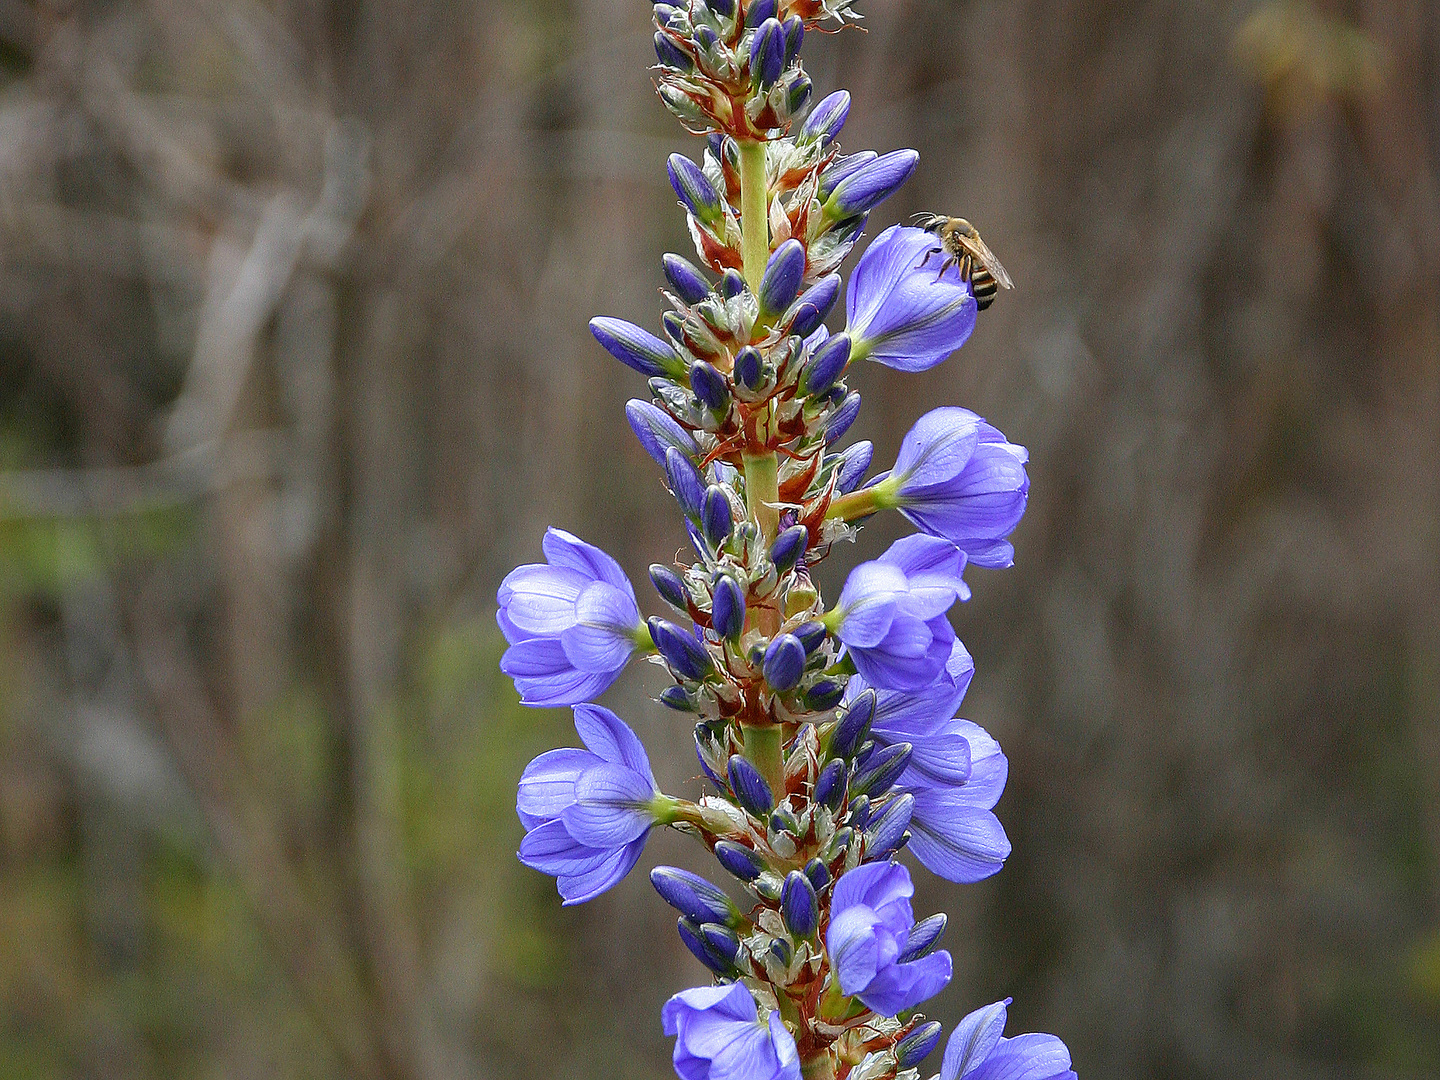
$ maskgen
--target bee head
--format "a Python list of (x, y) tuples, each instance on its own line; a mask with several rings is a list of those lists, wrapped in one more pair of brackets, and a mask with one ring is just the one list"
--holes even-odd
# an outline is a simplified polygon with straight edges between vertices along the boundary
[(940, 215), (929, 213), (919, 213), (912, 217), (912, 225), (925, 231), (936, 232), (940, 230), (949, 219), (944, 215)]

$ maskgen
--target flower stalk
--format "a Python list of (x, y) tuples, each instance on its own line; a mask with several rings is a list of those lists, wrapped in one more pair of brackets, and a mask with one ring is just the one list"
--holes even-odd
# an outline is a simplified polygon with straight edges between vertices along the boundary
[[(552, 528), (541, 545), (546, 561), (515, 568), (500, 586), (497, 619), (509, 645), (501, 664), (529, 706), (572, 706), (579, 746), (552, 750), (531, 761), (518, 785), (522, 862), (554, 877), (565, 904), (583, 903), (612, 887), (638, 865), (651, 829), (673, 827), (700, 841), (746, 900), (689, 871), (658, 866), (649, 873), (658, 895), (678, 913), (678, 936), (715, 982), (675, 994), (661, 1011), (684, 1080), (914, 1080), (942, 1031), (913, 1012), (951, 980), (951, 954), (937, 947), (945, 917), (915, 920), (910, 871), (894, 857), (905, 848), (928, 870), (952, 882), (977, 882), (1000, 870), (1011, 846), (993, 811), (1007, 776), (1004, 754), (984, 729), (955, 715), (974, 669), (946, 614), (970, 595), (967, 566), (1006, 567), (1028, 493), (1024, 451), (970, 411), (945, 406), (920, 417), (886, 478), (866, 486), (873, 446), (840, 446), (861, 405), (847, 381), (868, 361), (910, 371), (936, 365), (968, 339), (977, 308), (968, 283), (925, 264), (935, 237), (918, 229), (888, 228), (864, 251), (844, 292), (845, 330), (832, 335), (824, 323), (843, 292), (838, 270), (877, 206), (912, 174), (918, 157), (912, 150), (842, 155), (837, 140), (850, 104), (842, 90), (819, 102), (796, 132), (812, 89), (798, 57), (805, 35), (826, 20), (850, 21), (850, 0), (679, 0), (654, 5), (659, 96), (687, 129), (706, 138), (701, 161), (673, 154), (665, 165), (695, 245), (695, 259), (666, 255), (664, 336), (608, 316), (591, 320), (591, 331), (608, 354), (645, 378), (650, 397), (626, 405), (630, 428), (664, 475), (695, 561), (649, 569), (665, 614), (644, 615), (620, 563), (577, 537)], [(707, 790), (692, 801), (661, 793), (635, 731), (597, 700), (639, 656), (663, 665), (673, 680), (657, 700), (687, 718)], [(1067, 1049), (1053, 1036), (1002, 1037), (1007, 1001), (961, 1019), (945, 1052), (939, 1080), (992, 1076), (1074, 1080)], [(835, 604), (827, 608), (810, 569), (870, 515), (895, 509), (919, 530), (851, 571)]]
[(766, 143), (756, 141), (741, 141), (739, 145), (743, 276), (751, 291), (758, 294), (760, 284), (770, 253), (768, 210), (768, 187), (766, 175)]

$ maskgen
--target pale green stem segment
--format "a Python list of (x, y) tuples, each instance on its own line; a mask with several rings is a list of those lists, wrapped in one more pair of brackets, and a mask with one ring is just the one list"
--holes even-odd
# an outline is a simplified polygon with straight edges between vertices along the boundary
[(826, 518), (853, 521), (870, 515), (882, 509), (892, 509), (901, 505), (898, 495), (901, 480), (891, 477), (875, 485), (833, 499), (826, 510)]
[(747, 511), (750, 517), (760, 527), (764, 540), (767, 544), (773, 541), (777, 535), (779, 522), (778, 459), (774, 452), (758, 454), (742, 453), (742, 462), (745, 479)]
[(814, 1057), (801, 1062), (801, 1073), (804, 1080), (834, 1080), (836, 1075), (833, 1054), (827, 1049)]
[(778, 725), (772, 724), (763, 726), (741, 725), (744, 755), (756, 768), (767, 782), (776, 801), (783, 800), (785, 794), (782, 728)]
[(687, 812), (693, 808), (693, 804), (657, 792), (646, 807), (654, 818), (656, 824), (669, 825), (682, 820), (686, 820)]
[(743, 276), (752, 293), (758, 294), (759, 286), (769, 255), (768, 202), (768, 189), (766, 177), (766, 143), (743, 141), (739, 143), (741, 181), (741, 215)]

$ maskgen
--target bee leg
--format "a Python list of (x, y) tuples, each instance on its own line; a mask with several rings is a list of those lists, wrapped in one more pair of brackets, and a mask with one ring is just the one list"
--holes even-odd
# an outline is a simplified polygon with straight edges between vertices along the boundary
[(917, 265), (916, 269), (923, 268), (928, 262), (929, 258), (943, 250), (941, 247), (934, 247), (927, 251), (924, 258), (921, 263)]
[(956, 265), (958, 259), (951, 257), (944, 261), (939, 272), (934, 280), (937, 284), (941, 279), (946, 271), (952, 266)]

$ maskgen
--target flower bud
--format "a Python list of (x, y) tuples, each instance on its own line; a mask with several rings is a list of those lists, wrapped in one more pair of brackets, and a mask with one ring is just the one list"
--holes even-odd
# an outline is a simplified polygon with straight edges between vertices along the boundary
[(851, 342), (848, 334), (840, 333), (830, 338), (819, 347), (807, 363), (801, 378), (801, 385), (805, 392), (813, 396), (820, 396), (829, 391), (844, 372), (849, 361)]
[(898, 963), (907, 963), (919, 959), (933, 951), (944, 933), (947, 925), (947, 916), (942, 912), (914, 924), (909, 934), (903, 951), (897, 958)]
[(825, 861), (832, 862), (843, 854), (854, 840), (855, 829), (847, 825), (836, 831), (822, 856)]
[(759, 25), (752, 38), (749, 59), (749, 68), (752, 84), (765, 91), (776, 82), (784, 68), (785, 56), (785, 33), (781, 23), (772, 17)]
[(851, 781), (850, 790), (852, 797), (865, 794), (878, 798), (887, 792), (908, 766), (913, 749), (910, 743), (895, 743), (873, 752)]
[(727, 773), (730, 787), (740, 805), (757, 818), (768, 814), (775, 802), (769, 785), (752, 763), (737, 753), (730, 757), (727, 766)]
[(808, 544), (809, 534), (807, 527), (803, 525), (795, 525), (781, 532), (771, 546), (769, 554), (770, 560), (776, 567), (782, 573), (792, 568), (804, 553)]
[(848, 91), (838, 90), (821, 100), (810, 113), (803, 125), (799, 137), (801, 141), (820, 141), (822, 145), (828, 145), (839, 133), (847, 118), (851, 100)]
[(762, 360), (759, 352), (752, 346), (746, 345), (736, 354), (734, 362), (734, 373), (736, 381), (750, 390), (758, 389), (762, 382), (763, 376)]
[(759, 286), (758, 297), (762, 318), (767, 314), (772, 315), (785, 311), (795, 299), (804, 274), (806, 262), (805, 247), (796, 239), (792, 238), (780, 245), (770, 256)]
[(859, 412), (861, 402), (859, 392), (851, 392), (844, 400), (842, 405), (831, 417), (827, 424), (825, 436), (826, 444), (830, 445), (842, 438), (853, 423)]
[(943, 1029), (941, 1023), (929, 1021), (918, 1026), (901, 1040), (895, 1047), (896, 1067), (902, 1071), (916, 1066), (933, 1052), (941, 1037)]
[(714, 413), (722, 413), (727, 409), (730, 401), (730, 391), (724, 376), (711, 364), (703, 360), (697, 360), (690, 368), (690, 381), (692, 390), (700, 401)]
[(715, 585), (712, 602), (712, 626), (721, 637), (733, 640), (738, 638), (744, 627), (746, 612), (746, 604), (742, 590), (732, 577), (725, 576)]
[(652, 564), (649, 568), (649, 576), (657, 592), (667, 603), (683, 612), (688, 612), (689, 604), (689, 594), (682, 577), (674, 570), (661, 564)]
[(784, 58), (784, 64), (788, 65), (794, 62), (798, 55), (803, 42), (804, 32), (803, 20), (797, 15), (792, 14), (784, 20), (782, 24), (785, 45)]
[(661, 82), (658, 93), (666, 107), (685, 125), (693, 129), (702, 128), (711, 122), (710, 118), (697, 101), (686, 91), (668, 82)]
[(877, 695), (873, 689), (867, 689), (853, 700), (839, 720), (830, 738), (830, 753), (841, 758), (849, 758), (853, 756), (868, 732), (876, 711)]
[[(715, 764), (723, 759), (719, 743), (715, 738), (708, 724), (703, 721), (694, 727), (694, 742), (697, 758), (704, 774), (718, 789), (723, 790), (725, 786), (716, 771)], [(699, 711), (692, 707), (689, 711), (694, 712)]]
[(730, 873), (742, 881), (751, 882), (765, 870), (765, 863), (754, 850), (732, 841), (722, 840), (715, 843), (714, 852), (717, 861)]
[(846, 218), (869, 211), (896, 191), (910, 176), (918, 163), (918, 153), (908, 148), (890, 152), (864, 165), (835, 186), (826, 204), (836, 218)]
[(841, 182), (858, 172), (868, 164), (878, 159), (878, 153), (867, 150), (838, 159), (822, 172), (817, 190), (817, 195), (821, 202), (825, 202)]
[(710, 654), (692, 635), (673, 623), (652, 616), (647, 623), (657, 650), (679, 677), (688, 681), (699, 681), (709, 674), (713, 666)]
[(772, 837), (779, 834), (787, 834), (791, 837), (798, 838), (802, 831), (798, 818), (788, 805), (781, 803), (772, 810), (768, 823), (767, 833)]
[(793, 936), (801, 939), (810, 937), (818, 927), (819, 905), (813, 884), (803, 872), (793, 869), (786, 877), (781, 896), (781, 909), (787, 926)]
[(867, 440), (852, 445), (840, 454), (840, 461), (835, 470), (837, 489), (842, 494), (848, 493), (858, 487), (873, 459), (874, 445)]
[(722, 924), (712, 922), (702, 924), (699, 929), (701, 938), (715, 955), (722, 957), (732, 965), (739, 951), (740, 941), (734, 930)]
[(692, 263), (678, 255), (666, 253), (662, 260), (665, 276), (678, 296), (689, 304), (694, 304), (706, 298), (711, 292), (710, 284), (701, 271)]
[(776, 15), (777, 9), (777, 0), (754, 0), (746, 4), (745, 16), (746, 20), (746, 26), (754, 28), (759, 26)]
[(813, 84), (807, 75), (802, 71), (797, 70), (794, 74), (787, 97), (785, 118), (788, 122), (789, 117), (799, 113), (808, 101), (813, 89)]
[(790, 322), (790, 333), (806, 338), (817, 329), (832, 309), (839, 295), (840, 275), (831, 274), (824, 277), (810, 288), (793, 303), (786, 317)]
[(739, 910), (721, 889), (695, 874), (675, 867), (660, 865), (652, 870), (650, 876), (653, 885), (662, 898), (694, 924), (715, 923), (732, 927), (740, 923), (741, 917)]
[(718, 549), (729, 536), (733, 527), (733, 513), (730, 501), (724, 489), (718, 485), (710, 485), (705, 491), (701, 508), (700, 521), (705, 537), (714, 548)]
[(778, 692), (786, 691), (797, 685), (803, 673), (806, 660), (805, 648), (794, 635), (786, 633), (778, 636), (771, 642), (765, 653), (763, 664), (763, 672), (767, 683)]
[(699, 449), (693, 437), (666, 412), (651, 402), (633, 399), (626, 404), (627, 419), (641, 445), (654, 460), (664, 467), (667, 448), (674, 447), (687, 458), (693, 458), (699, 454)]
[(704, 495), (704, 486), (699, 473), (690, 458), (672, 446), (667, 449), (665, 456), (665, 470), (670, 489), (687, 516), (692, 519), (699, 516)]
[(867, 823), (865, 835), (865, 860), (870, 861), (889, 856), (904, 843), (906, 830), (909, 826), (914, 807), (914, 796), (908, 793), (890, 801), (875, 820)]
[(734, 975), (734, 964), (722, 955), (712, 950), (702, 938), (697, 927), (682, 915), (677, 921), (677, 930), (682, 941), (690, 952), (703, 964), (717, 975), (724, 977)]
[(788, 968), (794, 957), (794, 950), (790, 942), (782, 938), (774, 938), (768, 950), (770, 956), (774, 958), (781, 967)]
[(870, 801), (867, 796), (863, 796), (850, 802), (847, 815), (847, 820), (852, 827), (863, 830), (868, 823), (870, 814)]
[(661, 692), (658, 698), (661, 704), (680, 712), (692, 713), (696, 711), (697, 702), (694, 696), (682, 686), (672, 685)]
[(804, 692), (804, 702), (807, 709), (816, 712), (822, 712), (827, 711), (839, 703), (844, 693), (845, 688), (844, 684), (828, 679), (822, 679)]
[(824, 623), (817, 620), (810, 620), (791, 631), (800, 641), (808, 657), (823, 643), (827, 633)]
[(694, 66), (692, 58), (674, 43), (670, 36), (658, 30), (654, 36), (654, 45), (657, 58), (662, 66), (685, 72), (691, 71)]
[(589, 325), (592, 334), (605, 350), (618, 360), (635, 370), (648, 376), (672, 374), (681, 368), (682, 364), (679, 357), (670, 345), (639, 327), (620, 319), (598, 316), (591, 319)]
[(821, 770), (816, 779), (812, 797), (816, 803), (826, 806), (833, 811), (838, 810), (845, 794), (845, 784), (847, 769), (844, 761), (833, 757)]
[(702, 169), (687, 157), (674, 152), (667, 160), (667, 168), (672, 187), (680, 200), (691, 214), (706, 224), (712, 224), (722, 217), (724, 210), (722, 201)]
[(737, 271), (733, 269), (726, 269), (722, 275), (718, 286), (721, 293), (726, 299), (731, 299), (738, 295), (745, 290), (745, 284), (743, 276)]
[(818, 894), (832, 879), (828, 868), (820, 858), (813, 858), (804, 866), (804, 873)]

